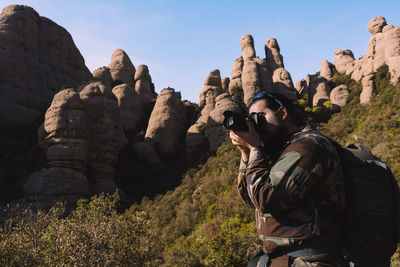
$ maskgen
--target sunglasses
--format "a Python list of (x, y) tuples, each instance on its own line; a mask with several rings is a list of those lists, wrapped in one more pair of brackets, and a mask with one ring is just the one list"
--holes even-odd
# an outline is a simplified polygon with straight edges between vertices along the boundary
[(264, 98), (268, 98), (274, 101), (280, 105), (282, 107), (284, 106), (282, 102), (276, 98), (271, 94), (266, 91), (262, 91), (258, 93), (254, 96), (253, 101), (253, 102), (259, 99)]

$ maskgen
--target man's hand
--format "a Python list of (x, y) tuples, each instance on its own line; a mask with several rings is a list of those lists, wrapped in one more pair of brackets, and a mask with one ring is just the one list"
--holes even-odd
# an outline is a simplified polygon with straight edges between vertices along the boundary
[(250, 118), (246, 118), (246, 123), (249, 129), (248, 131), (230, 131), (230, 137), (234, 146), (235, 144), (239, 149), (241, 153), (243, 162), (248, 162), (250, 150), (255, 147), (260, 146), (262, 143), (261, 139), (258, 132), (255, 129), (253, 123)]

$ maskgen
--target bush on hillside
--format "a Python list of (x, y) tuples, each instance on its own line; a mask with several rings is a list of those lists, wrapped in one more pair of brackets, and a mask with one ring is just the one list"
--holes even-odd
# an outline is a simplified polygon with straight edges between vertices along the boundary
[(145, 211), (130, 213), (117, 214), (118, 193), (113, 195), (101, 195), (93, 197), (90, 201), (84, 200), (80, 201), (75, 211), (68, 218), (62, 218), (63, 204), (58, 202), (49, 212), (37, 211), (30, 209), (17, 209), (10, 212), (15, 215), (3, 223), (0, 232), (0, 266), (151, 266), (156, 263), (160, 252), (160, 244), (157, 237), (157, 232), (152, 229), (150, 217)]

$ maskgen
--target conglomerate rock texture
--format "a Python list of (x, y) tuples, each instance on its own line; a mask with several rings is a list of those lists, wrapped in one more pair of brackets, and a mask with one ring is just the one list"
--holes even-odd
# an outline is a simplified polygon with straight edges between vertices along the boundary
[(399, 82), (400, 76), (400, 26), (388, 25), (384, 17), (379, 16), (372, 19), (368, 25), (368, 30), (372, 35), (367, 48), (367, 53), (363, 56), (356, 60), (351, 50), (347, 49), (339, 49), (335, 51), (334, 65), (324, 59), (321, 64), (321, 70), (319, 75), (310, 75), (303, 80), (296, 82), (296, 89), (300, 95), (308, 94), (309, 102), (310, 107), (320, 105), (329, 100), (335, 105), (340, 106), (345, 105), (348, 99), (348, 89), (343, 87), (335, 88), (329, 88), (328, 82), (332, 80), (333, 76), (333, 67), (341, 74), (351, 75), (352, 79), (362, 82), (363, 90), (360, 96), (360, 103), (365, 104), (369, 102), (375, 87), (373, 72), (377, 72), (378, 68), (386, 64), (391, 75), (391, 82), (395, 83)]
[(338, 72), (350, 75), (354, 80), (358, 81), (372, 72), (375, 72), (378, 68), (384, 64), (388, 65), (392, 80), (393, 83), (399, 82), (400, 76), (400, 26), (388, 25), (384, 17), (374, 17), (368, 25), (368, 29), (372, 36), (368, 44), (367, 53), (359, 59), (355, 60), (350, 50), (346, 49), (337, 50), (335, 53), (335, 66)]
[(232, 90), (236, 87), (241, 87), (243, 90), (243, 97), (244, 103), (248, 106), (254, 96), (261, 91), (268, 91), (272, 93), (280, 93), (292, 99), (296, 99), (296, 94), (290, 74), (284, 69), (283, 58), (280, 53), (280, 49), (277, 40), (273, 38), (268, 39), (265, 45), (266, 59), (261, 59), (256, 56), (256, 52), (254, 48), (254, 41), (252, 35), (246, 34), (242, 36), (241, 41), (242, 57), (236, 59), (232, 68), (231, 79), (229, 86), (230, 93), (236, 93)]
[(4, 8), (0, 15), (0, 104), (0, 126), (15, 126), (29, 124), (42, 115), (49, 106), (54, 96), (61, 88), (74, 87), (92, 78), (92, 74), (85, 65), (83, 57), (75, 45), (71, 36), (66, 30), (49, 19), (41, 16), (30, 7), (19, 5), (12, 5)]
[(120, 151), (132, 151), (130, 162), (158, 164), (164, 160), (174, 160), (183, 155), (196, 159), (203, 159), (211, 153), (215, 153), (227, 135), (227, 130), (222, 126), (224, 118), (223, 113), (227, 110), (244, 114), (254, 95), (261, 91), (282, 94), (294, 100), (300, 95), (308, 94), (309, 106), (319, 106), (330, 100), (334, 106), (343, 107), (348, 101), (349, 93), (345, 84), (330, 89), (335, 70), (341, 73), (351, 74), (353, 79), (362, 80), (363, 90), (360, 97), (360, 103), (368, 103), (375, 87), (373, 72), (384, 64), (388, 65), (394, 83), (400, 78), (400, 30), (398, 26), (388, 25), (383, 17), (375, 17), (367, 27), (372, 36), (366, 54), (356, 61), (350, 49), (336, 50), (334, 64), (322, 59), (320, 75), (309, 75), (303, 80), (297, 81), (295, 90), (290, 73), (285, 68), (278, 41), (273, 37), (265, 41), (265, 60), (256, 56), (253, 37), (249, 34), (243, 35), (240, 42), (242, 55), (234, 60), (231, 76), (222, 79), (219, 69), (212, 70), (205, 79), (198, 104), (182, 101), (180, 93), (171, 88), (164, 89), (157, 95), (147, 65), (141, 65), (135, 67), (126, 52), (120, 48), (115, 50), (108, 65), (98, 68), (91, 74), (86, 67), (83, 59), (68, 33), (64, 29), (48, 19), (41, 17), (31, 8), (24, 6), (9, 6), (4, 9), (0, 16), (0, 77), (1, 106), (0, 125), (17, 125), (29, 122), (45, 111), (44, 121), (38, 132), (40, 145), (45, 149), (47, 158), (46, 166), (28, 176), (24, 186), (24, 194), (28, 200), (38, 200), (49, 206), (56, 200), (74, 201), (94, 193), (115, 191), (118, 187), (116, 183), (118, 156)]
[(60, 200), (59, 197), (73, 200), (82, 197), (89, 196), (91, 192), (88, 180), (86, 174), (86, 167), (88, 160), (88, 144), (89, 132), (87, 126), (89, 122), (85, 112), (84, 105), (75, 89), (65, 89), (56, 94), (49, 109), (47, 110), (43, 129), (45, 136), (42, 144), (46, 146), (47, 162), (48, 167), (31, 174), (27, 179), (24, 186), (24, 193), (28, 200), (38, 200), (43, 204), (50, 206), (54, 203), (50, 200)]
[[(114, 71), (113, 77), (109, 67), (102, 67), (95, 70), (91, 81), (83, 83), (79, 86), (62, 90), (54, 96), (53, 100), (45, 115), (44, 123), (38, 131), (41, 146), (45, 149), (47, 157), (46, 167), (30, 175), (25, 182), (24, 189), (24, 194), (29, 201), (39, 200), (45, 207), (51, 205), (53, 200), (65, 199), (69, 201), (75, 201), (79, 198), (102, 192), (114, 192), (117, 188), (114, 178), (116, 172), (115, 165), (119, 149), (129, 144), (128, 135), (138, 131), (137, 127), (144, 115), (145, 106), (156, 97), (153, 87), (147, 86), (147, 90), (135, 91), (135, 74), (137, 82), (144, 81), (147, 85), (151, 83), (151, 78), (147, 66), (141, 65), (135, 73), (134, 68), (127, 54), (123, 50), (119, 49), (113, 53), (110, 64)], [(144, 159), (158, 160), (158, 156), (149, 143), (139, 142), (135, 147), (139, 153), (145, 152)], [(124, 81), (129, 83), (120, 83)]]
[(211, 91), (213, 96), (214, 94), (215, 98), (216, 96), (222, 93), (223, 89), (222, 88), (222, 83), (221, 79), (220, 72), (218, 69), (211, 71), (204, 81), (204, 86), (200, 93), (200, 96), (199, 107), (202, 108), (205, 106), (206, 102), (206, 97), (209, 91)]
[(186, 116), (185, 107), (181, 99), (180, 93), (171, 88), (164, 88), (157, 97), (157, 99), (154, 108), (151, 114), (145, 136), (145, 139), (149, 141), (161, 155), (175, 155), (183, 149), (183, 140), (185, 132), (185, 124)]
[(130, 59), (126, 53), (126, 52), (121, 49), (117, 49), (113, 52), (111, 60), (108, 66), (109, 69), (113, 80), (118, 82), (121, 83), (129, 84), (133, 84), (136, 70)]

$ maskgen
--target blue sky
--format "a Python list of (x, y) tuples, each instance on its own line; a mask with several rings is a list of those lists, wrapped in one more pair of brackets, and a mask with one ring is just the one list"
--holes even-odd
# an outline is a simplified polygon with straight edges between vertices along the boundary
[(368, 22), (375, 16), (384, 16), (389, 24), (400, 25), (400, 0), (374, 1), (314, 1), (308, 0), (278, 1), (262, 0), (258, 1), (216, 0), (165, 0), (129, 1), (37, 0), (26, 1), (20, 0), (0, 0), (0, 9), (10, 4), (23, 4), (31, 6), (42, 16), (48, 17), (68, 30), (85, 59), (86, 64), (91, 71), (109, 63), (113, 50), (120, 48), (126, 51), (135, 66), (142, 64), (148, 65), (157, 92), (169, 86), (182, 93), (182, 98), (197, 102), (205, 78), (212, 69), (220, 69), (222, 77), (230, 77), (233, 60), (241, 55), (240, 40), (242, 35), (247, 33), (253, 35), (257, 56), (265, 58), (264, 43), (269, 37), (274, 37), (278, 40), (284, 60), (285, 68), (291, 73), (294, 83), (307, 75), (319, 71), (322, 58), (333, 62), (335, 50), (345, 48), (351, 49), (357, 58), (366, 53), (367, 45), (371, 36), (367, 29)]

